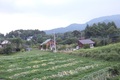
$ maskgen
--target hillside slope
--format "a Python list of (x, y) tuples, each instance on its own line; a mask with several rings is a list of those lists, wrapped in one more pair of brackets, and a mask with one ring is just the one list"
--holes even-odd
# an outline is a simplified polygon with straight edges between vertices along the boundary
[(116, 44), (112, 44), (100, 47), (96, 47), (91, 49), (81, 49), (70, 54), (72, 54), (77, 55), (85, 57), (90, 57), (98, 59), (103, 59), (109, 61), (120, 61), (120, 46), (119, 48), (120, 44), (120, 43), (114, 43)]

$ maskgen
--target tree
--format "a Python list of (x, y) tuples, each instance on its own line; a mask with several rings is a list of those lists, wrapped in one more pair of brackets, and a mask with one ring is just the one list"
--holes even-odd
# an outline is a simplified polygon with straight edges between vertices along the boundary
[(0, 33), (0, 38), (4, 38), (4, 34)]
[(74, 37), (79, 38), (81, 37), (81, 32), (77, 30), (74, 30), (72, 33)]
[(116, 32), (117, 28), (114, 22), (110, 22), (106, 24), (106, 23), (103, 22), (103, 23), (94, 24), (90, 26), (88, 24), (86, 27), (85, 31), (85, 35), (87, 38), (94, 37), (96, 38), (100, 36), (102, 37), (106, 37), (110, 34), (114, 34)]
[(65, 44), (69, 44), (67, 45), (73, 44), (77, 42), (77, 39), (75, 38), (69, 38), (65, 40), (64, 43)]
[(22, 44), (22, 40), (19, 38), (15, 38), (11, 39), (11, 41), (13, 45), (14, 47), (15, 45), (16, 51), (19, 51), (21, 47), (19, 46)]
[(12, 53), (12, 50), (13, 48), (11, 44), (7, 44), (3, 47), (5, 48), (0, 49), (0, 53), (3, 54), (8, 54)]
[(90, 29), (90, 25), (89, 27), (88, 23), (84, 31), (85, 33), (85, 37), (88, 38), (91, 36)]
[(106, 23), (104, 22), (102, 23), (94, 24), (90, 26), (88, 24), (86, 27), (84, 31), (85, 33), (85, 37), (88, 38), (96, 38), (100, 39), (98, 40), (100, 44), (98, 45), (104, 45), (108, 44), (112, 42), (116, 42), (117, 41), (118, 43), (119, 39), (120, 33), (118, 28), (116, 26), (114, 22), (110, 22)]
[(22, 30), (17, 30), (9, 32), (6, 36), (6, 38), (18, 38), (19, 35), (19, 38), (24, 39), (22, 40), (26, 40), (29, 36), (30, 38), (30, 36), (37, 37), (37, 35), (41, 35), (42, 37), (46, 35), (47, 34), (43, 31), (35, 30), (24, 30), (20, 29)]

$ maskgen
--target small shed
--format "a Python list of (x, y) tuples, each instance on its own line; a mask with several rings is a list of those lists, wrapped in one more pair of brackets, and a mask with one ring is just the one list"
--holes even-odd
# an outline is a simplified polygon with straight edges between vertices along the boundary
[(91, 46), (89, 47), (92, 48), (94, 47), (93, 43), (94, 44), (96, 43), (90, 39), (82, 39), (84, 40), (79, 40), (78, 43), (78, 45), (80, 48), (87, 44)]

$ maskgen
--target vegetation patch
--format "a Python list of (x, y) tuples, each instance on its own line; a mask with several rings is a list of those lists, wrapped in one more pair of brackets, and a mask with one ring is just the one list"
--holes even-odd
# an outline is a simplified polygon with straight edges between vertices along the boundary
[(120, 46), (119, 48), (120, 44), (120, 43), (115, 43), (117, 44), (111, 44), (106, 46), (93, 48), (91, 49), (82, 49), (75, 51), (69, 54), (71, 54), (78, 55), (84, 57), (89, 57), (99, 59), (103, 59), (109, 61), (120, 61)]
[(112, 65), (117, 64), (113, 62), (111, 63), (105, 61), (101, 61), (90, 59), (70, 55), (57, 53), (47, 52), (43, 52), (39, 50), (32, 50), (34, 51), (22, 52), (18, 52), (17, 54), (13, 54), (8, 56), (1, 55), (0, 58), (0, 77), (1, 79), (10, 80), (77, 80), (81, 79), (86, 75), (88, 75), (96, 71), (98, 71)]

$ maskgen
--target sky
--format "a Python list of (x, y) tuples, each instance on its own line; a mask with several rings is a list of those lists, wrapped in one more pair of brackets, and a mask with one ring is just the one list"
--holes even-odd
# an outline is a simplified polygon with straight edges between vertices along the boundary
[(98, 17), (107, 16), (113, 15), (120, 14), (120, 0), (0, 0), (0, 33), (1, 33), (5, 34), (18, 29), (35, 29), (44, 30), (48, 30), (61, 27), (65, 27), (73, 23), (83, 24), (90, 20)]

